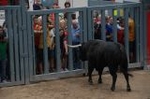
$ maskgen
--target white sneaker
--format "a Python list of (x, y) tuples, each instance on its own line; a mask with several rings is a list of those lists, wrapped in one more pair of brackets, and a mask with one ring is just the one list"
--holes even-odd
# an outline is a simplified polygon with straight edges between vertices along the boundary
[(64, 70), (65, 71), (69, 71), (66, 67)]

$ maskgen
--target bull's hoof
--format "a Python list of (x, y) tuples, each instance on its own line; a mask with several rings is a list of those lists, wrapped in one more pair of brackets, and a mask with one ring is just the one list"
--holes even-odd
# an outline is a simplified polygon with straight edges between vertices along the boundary
[(98, 84), (102, 84), (102, 80), (98, 80)]
[(114, 91), (116, 89), (113, 87), (111, 87), (111, 91)]
[(83, 73), (83, 76), (86, 76), (86, 73)]
[(93, 85), (93, 81), (90, 80), (89, 83), (89, 85)]
[(127, 88), (127, 92), (131, 92), (131, 89), (129, 88)]
[(127, 92), (130, 92), (131, 90), (130, 85), (127, 85)]

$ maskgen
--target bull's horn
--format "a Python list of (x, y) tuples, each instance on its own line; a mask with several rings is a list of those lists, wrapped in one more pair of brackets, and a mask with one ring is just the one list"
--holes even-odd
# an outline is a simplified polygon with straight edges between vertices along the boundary
[(68, 47), (72, 48), (76, 48), (82, 45), (80, 44), (76, 45), (68, 45)]

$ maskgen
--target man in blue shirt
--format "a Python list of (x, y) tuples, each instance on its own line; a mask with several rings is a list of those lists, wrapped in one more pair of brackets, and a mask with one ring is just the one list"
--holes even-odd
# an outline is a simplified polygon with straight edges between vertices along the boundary
[(112, 19), (113, 21), (112, 17), (108, 16), (107, 18), (106, 16), (106, 28), (105, 26), (106, 30), (106, 41), (112, 41), (112, 36), (113, 30)]
[(73, 45), (79, 44), (80, 42), (80, 27), (77, 21), (78, 20), (73, 20), (72, 23), (71, 34), (72, 32), (72, 41)]
[[(80, 44), (80, 39), (81, 41), (80, 37), (81, 33), (79, 24), (77, 20), (73, 20), (72, 23), (71, 31), (72, 39), (72, 44), (75, 45)], [(74, 48), (73, 51), (73, 65), (74, 69), (80, 69), (81, 68), (80, 64), (79, 53), (79, 49), (78, 48)]]

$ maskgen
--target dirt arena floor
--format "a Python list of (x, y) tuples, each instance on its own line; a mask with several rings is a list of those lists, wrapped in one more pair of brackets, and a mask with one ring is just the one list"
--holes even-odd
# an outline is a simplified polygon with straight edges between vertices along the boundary
[(147, 71), (137, 70), (135, 71), (129, 71), (135, 76), (132, 78), (130, 78), (130, 82), (132, 90), (131, 92), (126, 92), (126, 85), (123, 74), (118, 73), (118, 77), (116, 85), (116, 89), (113, 93), (110, 89), (111, 81), (111, 76), (108, 74), (103, 74), (103, 84), (98, 85), (97, 82), (98, 76), (96, 75), (93, 76), (94, 85), (89, 85), (87, 81), (88, 78), (86, 77), (76, 77), (63, 79), (50, 81), (42, 82), (34, 84), (19, 86), (10, 87), (2, 88), (0, 90), (0, 99), (150, 99), (150, 71)]

